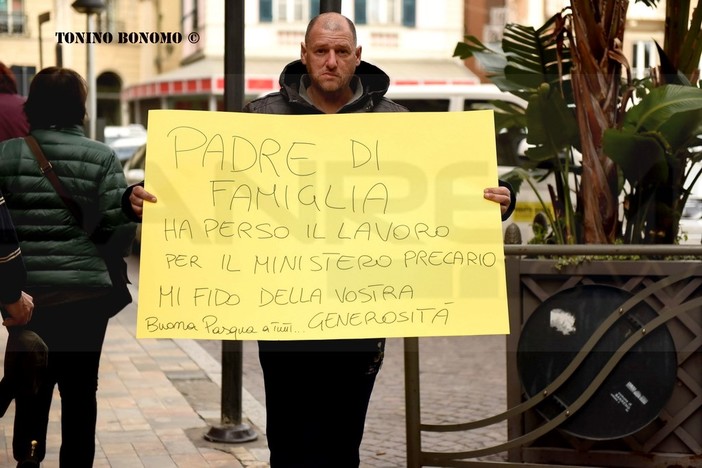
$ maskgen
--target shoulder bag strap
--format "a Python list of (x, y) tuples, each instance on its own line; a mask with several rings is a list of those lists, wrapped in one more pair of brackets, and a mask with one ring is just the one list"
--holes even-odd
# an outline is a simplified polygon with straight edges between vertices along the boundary
[(51, 163), (46, 157), (36, 139), (33, 136), (29, 135), (24, 137), (25, 140), (38, 162), (41, 172), (50, 182), (62, 200), (82, 227), (83, 221), (82, 211), (70, 194), (65, 188), (54, 171)]

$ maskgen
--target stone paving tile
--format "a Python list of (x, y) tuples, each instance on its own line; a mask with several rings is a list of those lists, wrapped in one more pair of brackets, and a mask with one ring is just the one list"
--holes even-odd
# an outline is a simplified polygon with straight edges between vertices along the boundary
[(157, 456), (168, 456), (169, 454), (167, 449), (159, 439), (156, 438), (152, 440), (136, 440), (132, 442), (132, 445), (135, 451), (135, 452), (139, 454), (140, 458)]
[(128, 456), (120, 456), (116, 458), (112, 458), (108, 459), (109, 467), (112, 468), (150, 468), (150, 465), (144, 465), (141, 461), (138, 456)]
[(140, 454), (139, 460), (142, 465), (137, 465), (147, 467), (169, 468), (177, 468), (178, 465), (173, 461), (169, 455), (158, 455)]

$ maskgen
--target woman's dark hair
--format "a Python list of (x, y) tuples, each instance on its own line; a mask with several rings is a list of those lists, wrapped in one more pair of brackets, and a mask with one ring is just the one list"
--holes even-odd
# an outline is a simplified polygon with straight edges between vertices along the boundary
[(87, 85), (84, 79), (75, 71), (67, 68), (49, 67), (40, 71), (33, 79), (31, 83), (27, 100), (24, 106), (24, 110), (30, 125), (31, 129), (63, 128), (82, 124), (86, 114)]
[(11, 69), (4, 64), (5, 63), (0, 62), (0, 93), (7, 94), (17, 94), (18, 91), (14, 74)]

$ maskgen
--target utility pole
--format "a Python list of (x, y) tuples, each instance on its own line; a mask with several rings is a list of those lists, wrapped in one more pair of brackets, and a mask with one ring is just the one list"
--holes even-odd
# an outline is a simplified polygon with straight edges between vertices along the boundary
[[(97, 97), (96, 82), (94, 66), (94, 45), (92, 41), (88, 41), (86, 55), (86, 80), (88, 89), (87, 100), (88, 128), (88, 137), (92, 139), (96, 139), (97, 103)], [(87, 32), (89, 36), (94, 30), (95, 19), (94, 15), (100, 13), (105, 9), (105, 3), (101, 0), (77, 0), (70, 5), (75, 10), (86, 15), (87, 27)]]
[(42, 24), (49, 21), (51, 17), (51, 12), (46, 12), (38, 15), (38, 26), (39, 48), (39, 69), (42, 70), (43, 68), (43, 47), (42, 28)]

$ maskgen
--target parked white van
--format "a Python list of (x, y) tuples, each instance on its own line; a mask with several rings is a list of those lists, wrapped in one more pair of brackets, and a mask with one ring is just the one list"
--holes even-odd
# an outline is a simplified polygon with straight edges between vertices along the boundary
[(527, 104), (524, 100), (510, 93), (503, 92), (496, 86), (492, 84), (457, 85), (391, 85), (385, 96), (415, 112), (466, 111), (470, 110), (491, 109), (490, 101), (501, 100), (519, 105), (525, 108)]
[[(473, 85), (391, 85), (385, 96), (414, 112), (431, 112), (464, 111), (494, 109), (493, 101), (503, 101), (517, 105), (525, 109), (527, 105), (526, 101), (510, 93), (503, 92), (494, 84), (477, 84)], [(522, 182), (517, 197), (517, 205), (513, 214), (503, 225), (507, 226), (515, 222), (520, 228), (523, 243), (533, 238), (532, 224), (535, 216), (543, 210), (542, 204), (528, 183)], [(524, 138), (519, 136), (519, 141), (504, 141), (498, 137), (497, 153), (498, 163), (498, 175), (501, 176), (519, 166), (520, 155), (523, 155), (527, 146)], [(537, 184), (541, 198), (547, 203), (550, 198), (547, 187), (548, 180)]]

